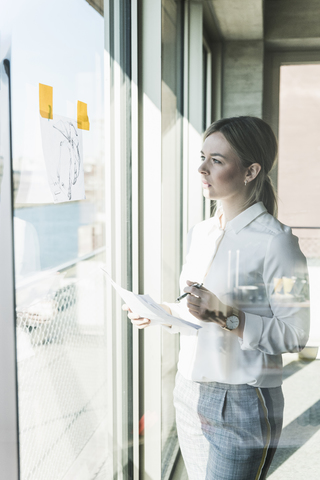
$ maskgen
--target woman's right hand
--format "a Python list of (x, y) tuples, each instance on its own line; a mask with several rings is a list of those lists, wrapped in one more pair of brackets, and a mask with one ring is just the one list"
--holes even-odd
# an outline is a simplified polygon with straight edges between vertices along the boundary
[(130, 309), (128, 305), (124, 304), (122, 307), (123, 310), (128, 312), (128, 317), (131, 321), (131, 323), (139, 329), (143, 329), (149, 326), (151, 322), (151, 320), (146, 318), (141, 317), (138, 315), (133, 313)]

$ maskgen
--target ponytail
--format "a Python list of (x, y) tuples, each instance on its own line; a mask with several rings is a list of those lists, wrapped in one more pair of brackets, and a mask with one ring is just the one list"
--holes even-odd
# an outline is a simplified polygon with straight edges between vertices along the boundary
[(269, 213), (274, 216), (277, 214), (277, 201), (276, 194), (269, 175), (267, 175), (264, 179), (263, 186), (259, 197), (256, 201), (262, 201), (266, 208), (268, 212)]

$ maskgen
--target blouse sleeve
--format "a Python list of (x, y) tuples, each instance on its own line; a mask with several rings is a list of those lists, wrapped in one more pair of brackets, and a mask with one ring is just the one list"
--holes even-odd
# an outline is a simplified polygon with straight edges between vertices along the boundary
[(243, 337), (240, 341), (242, 350), (257, 350), (272, 355), (288, 352), (299, 352), (306, 344), (308, 339), (310, 322), (309, 305), (308, 274), (306, 260), (299, 247), (298, 240), (291, 231), (280, 233), (272, 238), (269, 243), (264, 261), (263, 280), (265, 285), (267, 298), (273, 315), (271, 318), (245, 312), (245, 324)]

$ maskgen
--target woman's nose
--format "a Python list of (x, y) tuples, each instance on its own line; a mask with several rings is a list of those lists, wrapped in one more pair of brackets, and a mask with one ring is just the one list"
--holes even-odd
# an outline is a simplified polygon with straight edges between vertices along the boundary
[(208, 169), (206, 164), (206, 160), (204, 160), (201, 164), (198, 169), (198, 172), (201, 174), (206, 174), (208, 173)]

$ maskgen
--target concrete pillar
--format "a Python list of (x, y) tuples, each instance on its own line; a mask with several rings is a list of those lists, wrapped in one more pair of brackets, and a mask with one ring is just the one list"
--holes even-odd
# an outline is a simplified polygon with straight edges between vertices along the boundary
[(258, 117), (262, 117), (263, 94), (263, 69), (264, 49), (262, 40), (255, 40), (253, 41), (229, 41), (225, 43), (223, 57), (223, 69), (222, 92), (223, 98), (222, 103), (223, 117), (243, 115), (253, 115)]

